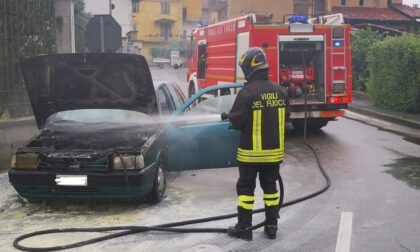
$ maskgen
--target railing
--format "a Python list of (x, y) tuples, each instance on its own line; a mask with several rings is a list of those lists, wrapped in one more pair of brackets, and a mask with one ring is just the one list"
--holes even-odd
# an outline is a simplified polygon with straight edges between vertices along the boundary
[(0, 0), (0, 119), (14, 118), (31, 115), (32, 111), (25, 87), (24, 86), (20, 69), (20, 61), (25, 58), (41, 54), (49, 54), (55, 52), (55, 37), (54, 0)]

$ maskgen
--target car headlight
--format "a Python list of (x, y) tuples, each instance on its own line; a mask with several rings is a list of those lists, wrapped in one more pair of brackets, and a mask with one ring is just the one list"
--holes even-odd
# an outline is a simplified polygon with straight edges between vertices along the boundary
[(142, 154), (140, 155), (117, 155), (113, 157), (113, 170), (122, 170), (127, 169), (125, 170), (143, 169), (145, 165), (144, 162), (144, 158)]
[(35, 153), (25, 153), (23, 154), (14, 154), (11, 159), (11, 168), (16, 169), (37, 169), (39, 162), (39, 155)]

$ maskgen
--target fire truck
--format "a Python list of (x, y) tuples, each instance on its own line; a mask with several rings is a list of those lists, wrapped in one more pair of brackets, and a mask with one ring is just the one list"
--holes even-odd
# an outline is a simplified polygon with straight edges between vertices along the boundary
[[(265, 51), (269, 65), (269, 79), (287, 89), (291, 111), (290, 120), (296, 129), (302, 129), (303, 125), (305, 96), (306, 96), (308, 125), (309, 129), (318, 129), (326, 125), (330, 121), (344, 115), (344, 110), (352, 100), (352, 75), (350, 38), (351, 26), (344, 24), (342, 14), (337, 14), (309, 19), (302, 17), (289, 17), (287, 22), (275, 23), (265, 16), (252, 14), (196, 29), (191, 35), (191, 54), (187, 76), (189, 97), (201, 89), (222, 83), (229, 83), (246, 82), (238, 63), (241, 56), (250, 47), (260, 47)], [(307, 90), (306, 95), (303, 90)]]

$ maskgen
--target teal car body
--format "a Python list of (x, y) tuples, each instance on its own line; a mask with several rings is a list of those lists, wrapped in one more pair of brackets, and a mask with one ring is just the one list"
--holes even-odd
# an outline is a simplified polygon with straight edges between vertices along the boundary
[[(224, 85), (209, 87), (200, 91), (183, 104), (173, 115), (174, 118), (180, 118), (181, 120), (175, 120), (176, 123), (166, 123), (165, 130), (169, 147), (167, 157), (170, 170), (183, 170), (198, 169), (219, 168), (236, 166), (236, 154), (240, 135), (240, 131), (231, 129), (228, 121), (223, 121), (219, 119), (222, 112), (228, 113), (230, 109), (230, 105), (234, 101), (235, 95), (231, 95), (219, 96), (214, 99), (229, 100), (227, 104), (212, 111), (214, 113), (208, 113), (196, 114), (199, 119), (203, 119), (202, 121), (194, 122), (194, 115), (190, 117), (188, 108), (206, 94), (213, 93), (216, 91), (241, 88), (244, 84), (230, 84)], [(193, 122), (182, 121), (182, 117), (191, 118)], [(199, 102), (196, 107), (201, 105)]]

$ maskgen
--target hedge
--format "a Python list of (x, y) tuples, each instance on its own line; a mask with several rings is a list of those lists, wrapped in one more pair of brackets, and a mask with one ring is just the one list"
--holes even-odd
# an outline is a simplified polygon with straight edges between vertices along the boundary
[(380, 33), (376, 31), (369, 29), (363, 29), (356, 32), (352, 33), (352, 40), (351, 44), (352, 48), (352, 61), (353, 69), (352, 67), (353, 75), (353, 89), (360, 91), (366, 91), (366, 87), (369, 76), (369, 72), (367, 64), (367, 56), (371, 46), (375, 43), (383, 39), (386, 35)]
[(420, 37), (416, 36), (405, 36), (401, 37), (387, 37), (382, 41), (378, 42), (371, 46), (368, 55), (368, 66), (370, 73), (370, 77), (368, 83), (368, 93), (372, 96), (374, 103), (382, 107), (389, 108), (400, 111), (407, 112), (420, 112)]

